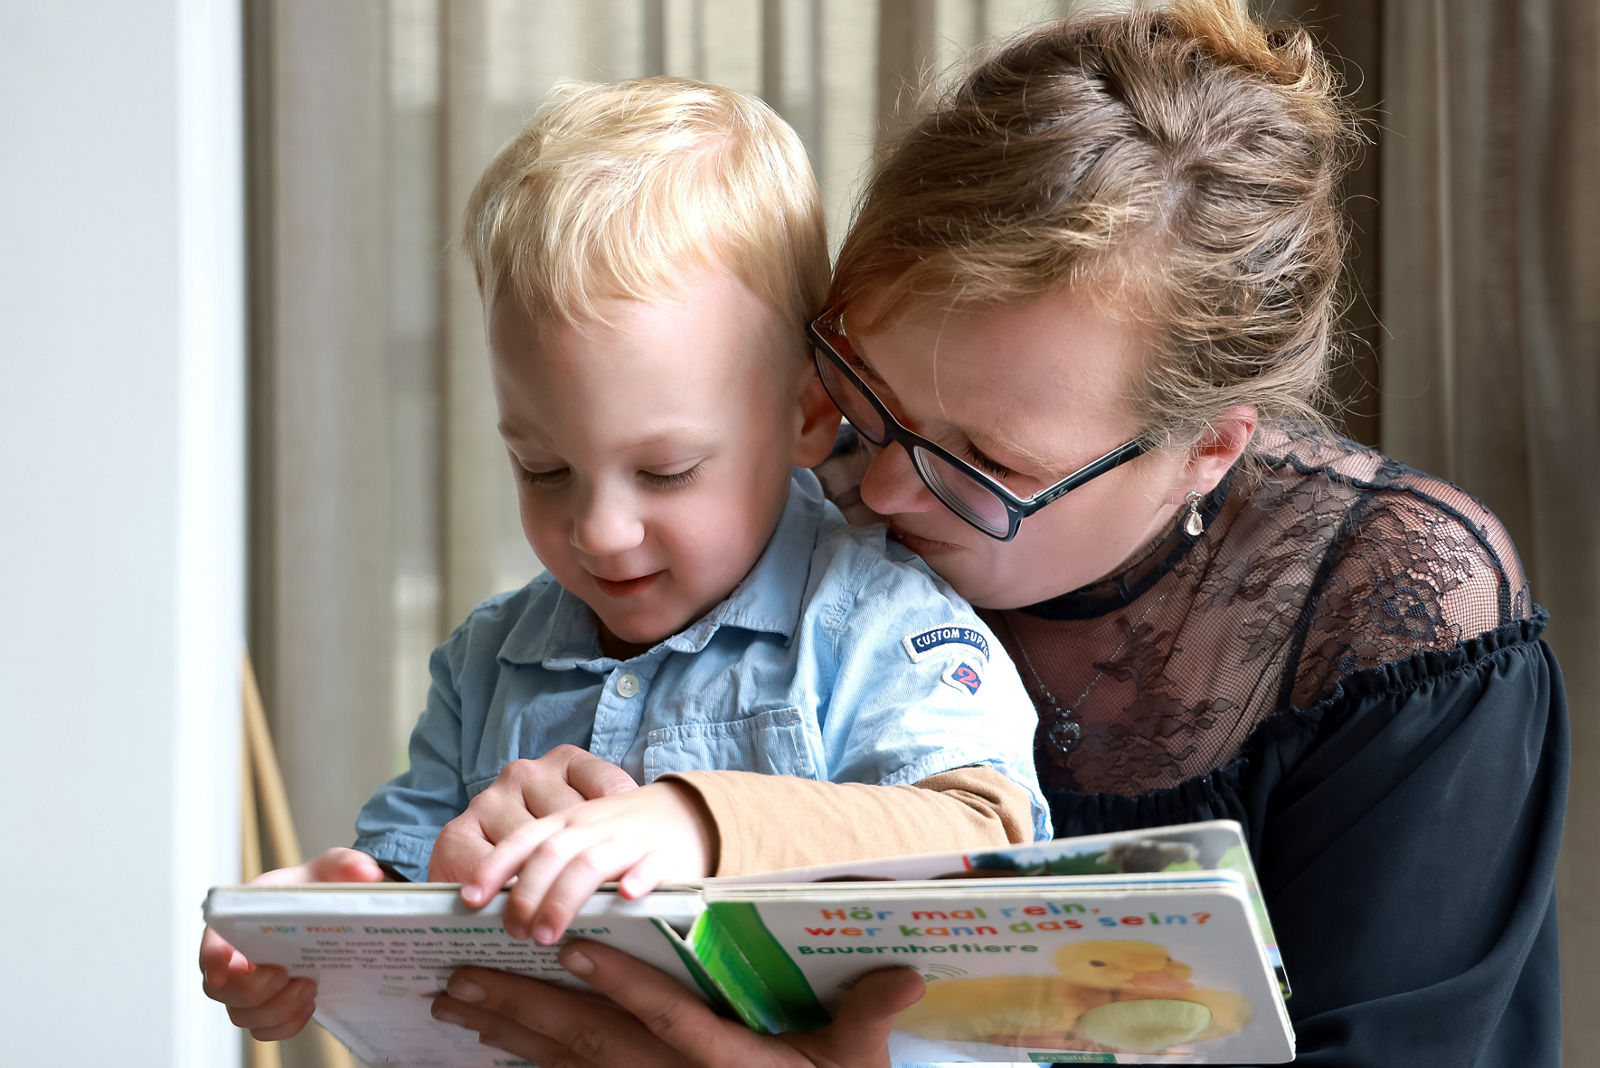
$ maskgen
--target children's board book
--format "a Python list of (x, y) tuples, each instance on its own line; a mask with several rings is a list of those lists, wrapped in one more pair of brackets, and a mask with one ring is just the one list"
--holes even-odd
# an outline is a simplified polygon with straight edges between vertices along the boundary
[[(1285, 1007), (1288, 988), (1240, 828), (1229, 820), (1051, 841), (984, 852), (935, 854), (806, 868), (665, 887), (632, 902), (604, 889), (586, 904), (566, 934), (617, 946), (678, 978), (726, 1014), (767, 1033), (820, 1027), (863, 973), (893, 964), (914, 967), (928, 983), (924, 998), (898, 1016), (890, 1047), (894, 1062), (1177, 1063), (1278, 1063), (1293, 1060), (1294, 1036)], [(432, 1020), (428, 1005), (456, 965), (508, 970), (567, 986), (583, 986), (556, 963), (556, 948), (508, 937), (500, 920), (505, 893), (477, 911), (463, 905), (456, 885), (391, 883), (213, 887), (203, 907), (207, 923), (252, 960), (317, 980), (317, 1020), (368, 1064), (440, 1068), (501, 1068), (528, 1063), (479, 1045), (473, 1033)]]

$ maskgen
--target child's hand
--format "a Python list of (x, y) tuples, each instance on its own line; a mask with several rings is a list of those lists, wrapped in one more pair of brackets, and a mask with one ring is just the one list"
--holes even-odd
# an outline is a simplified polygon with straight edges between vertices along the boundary
[[(285, 969), (277, 966), (256, 966), (209, 928), (204, 932), (199, 957), (205, 995), (227, 1006), (230, 1020), (260, 1041), (284, 1040), (300, 1032), (315, 1010), (315, 982), (305, 977), (290, 979)], [(366, 854), (349, 848), (334, 848), (301, 865), (266, 872), (251, 881), (251, 885), (288, 885), (313, 882), (381, 882), (384, 876), (376, 861)]]
[(691, 879), (707, 875), (711, 854), (712, 823), (692, 790), (669, 780), (583, 803), (544, 818), (523, 824), (495, 844), (463, 884), (462, 895), (469, 905), (482, 905), (514, 876), (503, 919), (508, 933), (548, 944), (558, 940), (583, 902), (607, 881), (620, 881), (623, 897), (639, 898), (664, 881)]
[[(466, 811), (445, 825), (436, 839), (429, 865), (428, 879), (440, 882), (468, 882), (497, 842), (508, 840), (519, 827), (590, 800), (638, 788), (625, 770), (573, 745), (560, 745), (537, 759), (519, 759), (504, 766), (494, 782), (471, 801)], [(468, 899), (470, 905), (481, 905), (501, 884), (496, 884), (479, 900)]]

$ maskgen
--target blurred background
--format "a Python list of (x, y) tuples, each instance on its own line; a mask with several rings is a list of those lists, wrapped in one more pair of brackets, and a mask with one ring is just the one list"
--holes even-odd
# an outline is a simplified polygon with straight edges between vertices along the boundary
[[(478, 298), (455, 242), (463, 202), (482, 167), (560, 77), (603, 80), (666, 72), (760, 93), (797, 128), (812, 154), (837, 244), (874, 147), (918, 90), (984, 42), (1083, 5), (1030, 0), (143, 0), (136, 3), (0, 0), (0, 355), (6, 375), (0, 391), (0, 684), (13, 772), (0, 778), (10, 917), (25, 916), (0, 995), (0, 1063), (220, 1065), (238, 1058), (238, 1038), (201, 994), (193, 963), (204, 887), (237, 879), (240, 817), (237, 652), (248, 646), (258, 672), (301, 843), (307, 853), (349, 841), (360, 802), (403, 764), (405, 739), (426, 695), (428, 653), (484, 595), (523, 584), (539, 568), (519, 530), (504, 452), (494, 434)], [(1571, 700), (1575, 770), (1561, 881), (1568, 1052), (1575, 1065), (1599, 1042), (1600, 926), (1600, 216), (1600, 9), (1590, 0), (1251, 0), (1257, 14), (1304, 20), (1337, 57), (1372, 142), (1348, 188), (1354, 235), (1348, 357), (1337, 380), (1350, 435), (1478, 494), (1508, 524), (1544, 606)], [(286, 1064), (318, 1064), (310, 1044), (290, 1043)]]

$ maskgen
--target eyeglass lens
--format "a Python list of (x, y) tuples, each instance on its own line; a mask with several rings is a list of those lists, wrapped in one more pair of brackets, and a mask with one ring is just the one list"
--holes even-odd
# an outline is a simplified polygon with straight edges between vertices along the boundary
[[(986, 486), (973, 480), (968, 473), (952, 465), (942, 457), (918, 445), (909, 445), (909, 451), (920, 477), (943, 503), (963, 519), (993, 536), (1003, 538), (1010, 532), (1010, 517), (1004, 503)], [(879, 410), (862, 390), (862, 386), (843, 371), (835, 360), (819, 350), (816, 361), (825, 388), (845, 417), (870, 444), (883, 447), (888, 439), (887, 427)]]
[(857, 431), (873, 445), (882, 446), (886, 440), (886, 428), (880, 413), (867, 397), (834, 360), (819, 350), (815, 361), (826, 390), (843, 415)]
[(987, 487), (975, 481), (964, 471), (953, 466), (942, 457), (919, 446), (910, 449), (913, 460), (924, 481), (946, 505), (971, 524), (996, 537), (1004, 537), (1010, 532), (1010, 517), (1004, 503)]

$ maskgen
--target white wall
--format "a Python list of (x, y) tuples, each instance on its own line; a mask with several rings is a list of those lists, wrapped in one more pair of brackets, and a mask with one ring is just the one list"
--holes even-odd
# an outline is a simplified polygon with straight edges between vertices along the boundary
[(242, 127), (239, 4), (201, 0), (0, 0), (0, 747), (0, 961), (0, 1065), (226, 1066), (238, 1062), (238, 1042), (223, 1014), (200, 995), (195, 959), (205, 887), (237, 878), (238, 746), (237, 656), (242, 642), (243, 320)]

